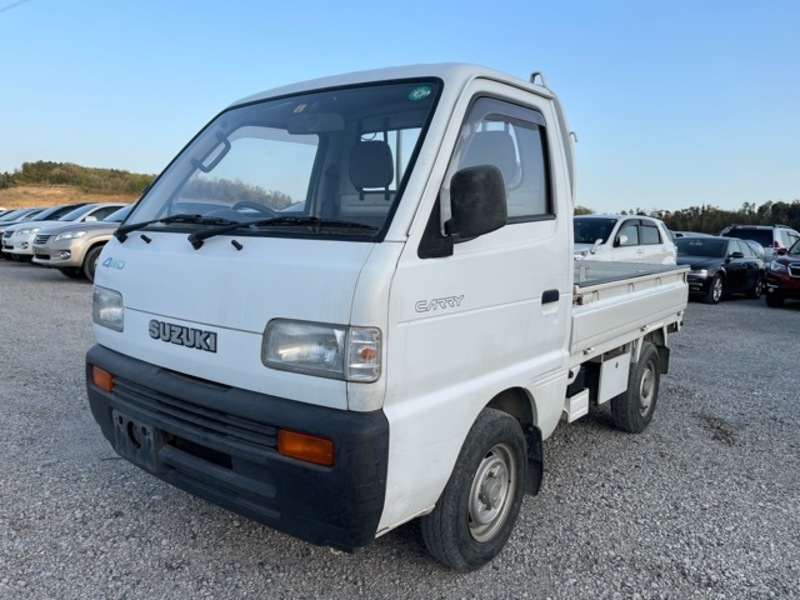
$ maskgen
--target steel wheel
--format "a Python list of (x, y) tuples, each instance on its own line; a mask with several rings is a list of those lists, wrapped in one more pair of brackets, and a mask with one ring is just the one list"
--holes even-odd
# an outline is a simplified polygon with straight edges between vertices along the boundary
[(654, 371), (655, 366), (652, 362), (648, 362), (642, 375), (639, 387), (639, 412), (642, 417), (646, 416), (650, 410), (652, 402), (655, 397), (657, 377)]
[(471, 536), (478, 542), (483, 542), (492, 538), (503, 525), (508, 515), (514, 497), (517, 484), (515, 476), (517, 466), (512, 450), (505, 444), (498, 444), (491, 448), (479, 466), (473, 480), (469, 496), (469, 527)]
[(615, 425), (620, 429), (633, 433), (638, 433), (644, 431), (653, 417), (657, 402), (660, 381), (661, 365), (658, 349), (651, 342), (645, 342), (638, 361), (631, 368), (627, 390), (611, 400), (611, 411)]
[(520, 423), (509, 414), (493, 408), (485, 408), (478, 416), (464, 442), (450, 478), (433, 511), (421, 519), (421, 533), (426, 546), (433, 556), (446, 565), (462, 571), (477, 569), (491, 560), (500, 552), (508, 539), (518, 516), (525, 488), (527, 445)]

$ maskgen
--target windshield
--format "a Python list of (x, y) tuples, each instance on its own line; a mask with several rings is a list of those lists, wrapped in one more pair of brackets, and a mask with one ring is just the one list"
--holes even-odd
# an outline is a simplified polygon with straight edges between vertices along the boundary
[(725, 240), (700, 238), (680, 238), (675, 241), (678, 256), (689, 256), (713, 258), (725, 258), (729, 241)]
[(599, 218), (584, 218), (576, 217), (573, 222), (574, 224), (574, 243), (580, 243), (593, 244), (598, 240), (607, 241), (612, 232), (617, 220), (612, 218), (607, 219)]
[(106, 222), (116, 222), (120, 223), (126, 218), (133, 208), (133, 205), (127, 205), (113, 212), (104, 218), (101, 219), (101, 221)]
[[(148, 228), (191, 233), (214, 222), (225, 224), (260, 222), (235, 232), (239, 235), (270, 235), (320, 237), (340, 235), (374, 241), (386, 230), (442, 86), (437, 80), (393, 82), (329, 90), (257, 102), (226, 110), (207, 126), (155, 182), (125, 221), (126, 230), (139, 223)], [(167, 219), (175, 215), (203, 217)]]

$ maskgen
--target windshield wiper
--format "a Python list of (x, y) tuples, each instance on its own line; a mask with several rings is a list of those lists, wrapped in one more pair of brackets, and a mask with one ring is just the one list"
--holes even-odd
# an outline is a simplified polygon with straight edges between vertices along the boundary
[(114, 235), (120, 242), (124, 242), (127, 238), (129, 233), (143, 228), (149, 225), (157, 223), (190, 223), (216, 225), (221, 226), (231, 224), (230, 220), (217, 217), (209, 217), (198, 214), (187, 214), (179, 214), (143, 222), (129, 224), (121, 226), (115, 231)]
[(277, 225), (300, 226), (311, 227), (313, 232), (317, 232), (326, 227), (367, 230), (378, 231), (375, 227), (358, 222), (333, 219), (322, 219), (314, 217), (283, 216), (229, 224), (197, 231), (189, 235), (187, 239), (195, 249), (199, 249), (206, 239), (238, 229), (256, 226), (272, 226)]

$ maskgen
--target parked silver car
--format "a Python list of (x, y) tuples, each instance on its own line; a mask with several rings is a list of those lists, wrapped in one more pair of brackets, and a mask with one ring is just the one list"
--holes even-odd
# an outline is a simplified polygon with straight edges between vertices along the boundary
[(2, 238), (3, 250), (4, 254), (15, 260), (30, 261), (34, 255), (33, 244), (35, 238), (39, 232), (50, 227), (60, 226), (69, 223), (81, 223), (101, 220), (125, 205), (124, 203), (93, 203), (80, 205), (57, 217), (43, 220), (39, 218), (41, 214), (45, 214), (54, 209), (47, 209), (29, 221), (12, 226), (6, 228)]
[(127, 216), (133, 205), (125, 205), (100, 221), (54, 225), (40, 230), (33, 241), (34, 264), (55, 268), (70, 278), (86, 277), (89, 281), (93, 281), (98, 259), (104, 245)]

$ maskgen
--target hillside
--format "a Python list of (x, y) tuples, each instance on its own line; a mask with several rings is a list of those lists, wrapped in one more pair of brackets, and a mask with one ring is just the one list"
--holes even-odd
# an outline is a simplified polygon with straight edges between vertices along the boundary
[(63, 204), (82, 202), (132, 202), (138, 199), (138, 195), (130, 194), (109, 194), (87, 193), (76, 186), (62, 185), (57, 186), (47, 185), (26, 185), (5, 189), (0, 189), (0, 207), (9, 208), (38, 207), (46, 207)]
[(154, 175), (133, 173), (117, 169), (91, 168), (69, 163), (60, 163), (45, 161), (26, 163), (12, 173), (0, 173), (0, 207), (11, 208), (34, 206), (49, 206), (73, 202), (132, 201), (136, 200), (145, 186), (152, 182)]

